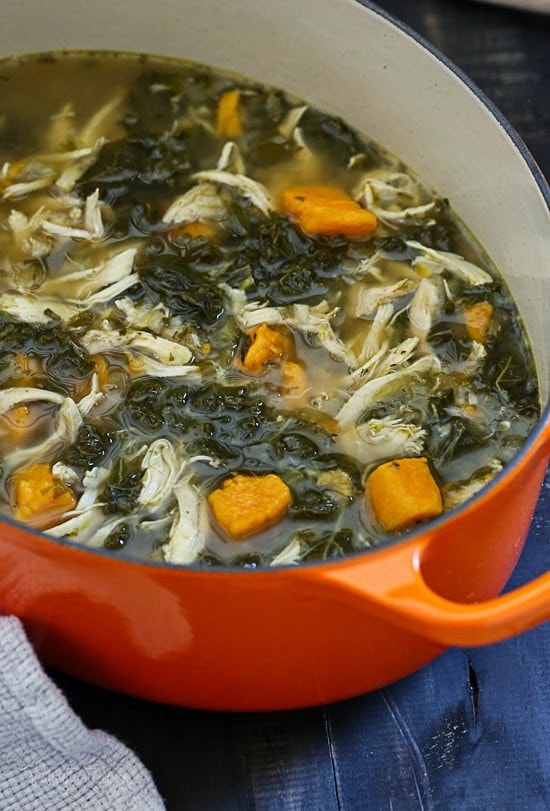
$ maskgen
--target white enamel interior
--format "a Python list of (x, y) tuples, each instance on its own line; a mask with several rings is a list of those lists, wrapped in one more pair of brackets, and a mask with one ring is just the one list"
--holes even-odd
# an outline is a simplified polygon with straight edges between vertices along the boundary
[(535, 180), (512, 140), (485, 105), (436, 57), (395, 26), (354, 0), (162, 0), (153, 3), (142, 0), (78, 2), (71, 0), (20, 0), (4, 4), (0, 32), (0, 56), (58, 49), (113, 49), (179, 56), (231, 69), (286, 89), (324, 109), (340, 115), (398, 155), (438, 191), (449, 198), (454, 209), (475, 233), (507, 280), (522, 313), (534, 348), (544, 404), (548, 399), (550, 330), (550, 213)]

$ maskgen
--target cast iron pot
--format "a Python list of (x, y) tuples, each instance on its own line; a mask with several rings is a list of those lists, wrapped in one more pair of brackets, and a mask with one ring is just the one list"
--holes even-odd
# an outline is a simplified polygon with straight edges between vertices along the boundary
[[(517, 457), (494, 482), (468, 504), (378, 550), (359, 553), (336, 562), (255, 571), (228, 569), (217, 571), (120, 560), (105, 553), (78, 548), (4, 519), (0, 525), (0, 611), (20, 616), (44, 662), (94, 683), (149, 699), (195, 707), (238, 710), (289, 708), (337, 700), (377, 688), (417, 669), (451, 645), (481, 645), (516, 634), (550, 617), (550, 572), (514, 592), (498, 598), (521, 553), (550, 453), (549, 407)], [(503, 273), (522, 312), (535, 352), (543, 405), (548, 397), (550, 225), (548, 188), (524, 146), (491, 104), (455, 68), (373, 7), (349, 0), (182, 0), (75, 3), (68, 0), (20, 0), (5, 7), (0, 35), (0, 55), (62, 49), (112, 49), (180, 56), (234, 70), (284, 88), (326, 110), (339, 114), (401, 157), (452, 203), (458, 214), (469, 224)]]

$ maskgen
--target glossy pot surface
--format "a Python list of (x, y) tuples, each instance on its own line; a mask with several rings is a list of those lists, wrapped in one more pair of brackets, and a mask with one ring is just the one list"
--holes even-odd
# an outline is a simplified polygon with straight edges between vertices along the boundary
[(101, 0), (84, 7), (64, 0), (21, 0), (5, 9), (0, 39), (0, 55), (64, 49), (111, 49), (179, 56), (231, 69), (281, 87), (345, 118), (396, 153), (451, 202), (502, 271), (522, 312), (535, 353), (545, 414), (515, 461), (484, 491), (465, 506), (389, 545), (334, 562), (260, 571), (218, 571), (129, 562), (53, 540), (7, 520), (0, 523), (0, 611), (21, 616), (41, 657), (49, 664), (96, 683), (150, 699), (195, 707), (239, 710), (296, 707), (336, 700), (371, 690), (419, 668), (450, 644), (483, 644), (510, 636), (550, 617), (550, 573), (504, 597), (498, 597), (521, 553), (550, 453), (550, 422), (547, 405), (550, 334), (550, 224), (548, 188), (527, 152), (489, 103), (440, 57), (373, 8), (348, 0), (236, 0), (230, 4), (219, 0), (167, 0), (155, 5), (134, 0), (119, 5)]

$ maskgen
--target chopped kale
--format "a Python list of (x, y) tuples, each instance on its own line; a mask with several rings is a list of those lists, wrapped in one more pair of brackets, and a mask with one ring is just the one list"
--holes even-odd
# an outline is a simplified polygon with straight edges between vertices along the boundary
[(89, 470), (96, 466), (105, 466), (111, 456), (115, 443), (115, 437), (112, 431), (107, 430), (101, 423), (95, 424), (89, 423), (83, 425), (79, 428), (75, 442), (66, 449), (60, 461), (78, 470), (87, 469)]
[(104, 506), (104, 511), (108, 514), (128, 514), (135, 508), (140, 491), (143, 475), (141, 468), (141, 457), (131, 459), (120, 457), (115, 460), (110, 475), (100, 499)]

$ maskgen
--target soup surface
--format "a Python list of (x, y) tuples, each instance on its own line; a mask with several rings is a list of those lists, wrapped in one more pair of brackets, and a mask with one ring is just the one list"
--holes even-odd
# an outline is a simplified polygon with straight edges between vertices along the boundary
[(513, 301), (487, 256), (442, 199), (396, 158), (342, 122), (278, 90), (194, 64), (111, 54), (72, 54), (11, 60), (0, 64), (0, 510), (53, 536), (127, 555), (184, 564), (278, 565), (333, 557), (380, 543), (462, 503), (496, 475), (520, 447), (540, 413), (531, 354)]

